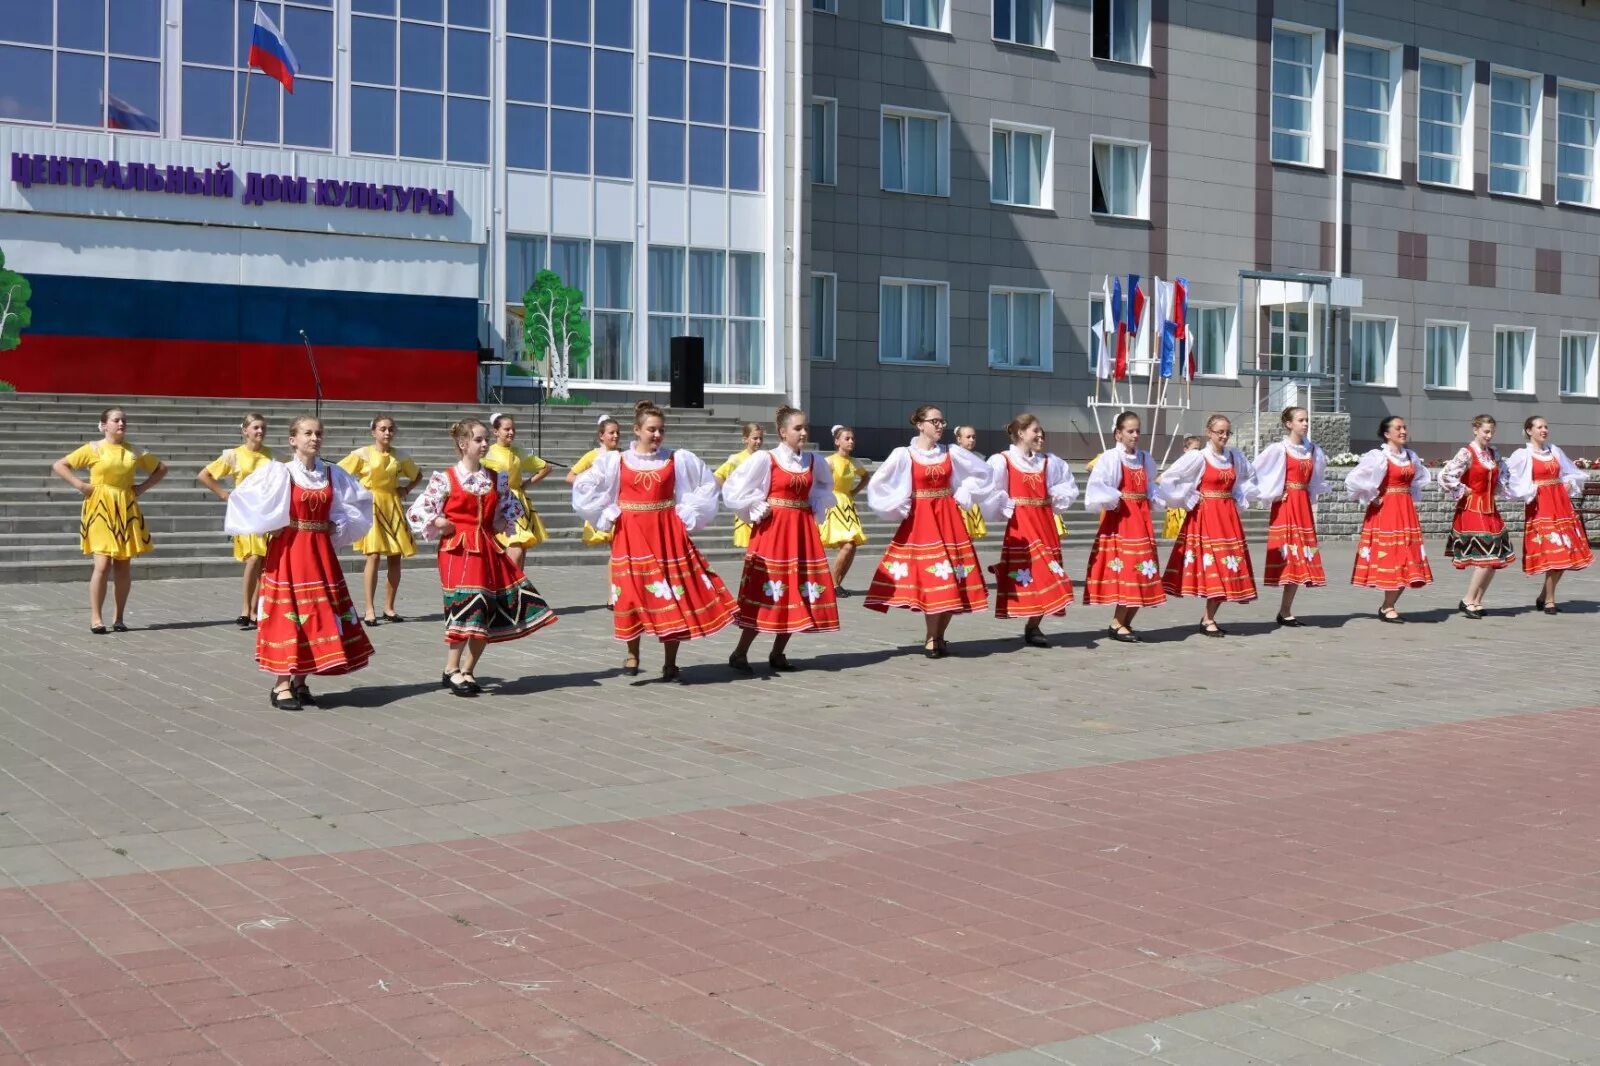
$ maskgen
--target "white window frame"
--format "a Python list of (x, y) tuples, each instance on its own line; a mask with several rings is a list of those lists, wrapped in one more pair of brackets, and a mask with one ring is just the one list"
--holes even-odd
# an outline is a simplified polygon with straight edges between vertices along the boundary
[[(1600, 88), (1592, 84), (1561, 78), (1557, 84), (1556, 160), (1555, 189), (1557, 203), (1600, 208)], [(1563, 140), (1562, 126), (1561, 93), (1566, 90), (1588, 93), (1593, 96), (1595, 103), (1595, 133), (1587, 146)], [(1589, 198), (1585, 200), (1573, 200), (1562, 196), (1561, 148), (1570, 146), (1579, 148), (1589, 153), (1589, 170), (1586, 176), (1589, 186)]]
[[(1421, 51), (1419, 61), (1417, 119), (1416, 130), (1418, 150), (1417, 169), (1419, 184), (1469, 190), (1473, 189), (1475, 166), (1475, 120), (1476, 92), (1475, 63), (1469, 59), (1443, 53)], [(1420, 68), (1422, 62), (1432, 62), (1455, 67), (1458, 74), (1462, 107), (1461, 120), (1457, 127), (1458, 154), (1456, 160), (1457, 181), (1453, 182), (1441, 182), (1423, 177), (1421, 148), (1423, 123), (1421, 104)]]
[[(894, 105), (881, 105), (878, 127), (880, 190), (901, 195), (926, 197), (931, 196), (948, 197), (950, 193), (951, 119), (950, 113), (931, 111)], [(930, 193), (891, 188), (886, 185), (886, 175), (883, 168), (883, 133), (884, 119), (891, 116), (907, 119), (936, 120), (938, 125), (936, 191)], [(903, 169), (907, 163), (907, 146), (902, 132), (901, 152)], [(902, 131), (908, 127), (902, 124)]]
[[(1386, 53), (1388, 57), (1388, 76), (1389, 106), (1384, 118), (1385, 143), (1380, 146), (1384, 149), (1385, 167), (1380, 171), (1356, 170), (1349, 164), (1351, 159), (1349, 133), (1350, 124), (1347, 117), (1344, 125), (1346, 141), (1345, 153), (1346, 169), (1348, 173), (1399, 180), (1401, 148), (1401, 112), (1403, 53), (1400, 44), (1346, 34), (1347, 44)], [(1342, 95), (1347, 114), (1350, 109), (1347, 68), (1348, 47), (1344, 47), (1340, 53), (1341, 77), (1345, 79), (1345, 91)]]
[[(1015, 33), (1017, 25), (1016, 0), (990, 0), (991, 39), (997, 42), (1023, 48), (1031, 48), (1054, 53), (1055, 27), (1054, 13), (1057, 0), (1042, 0), (1045, 18), (1043, 30), (1043, 40), (1037, 44), (1016, 40)], [(1004, 3), (1011, 5), (1011, 23), (1013, 31), (1013, 37), (1002, 37), (997, 34), (993, 15), (994, 5)]]
[[(1319, 28), (1274, 19), (1272, 28), (1273, 40), (1269, 62), (1269, 155), (1273, 163), (1315, 170), (1326, 170), (1326, 154), (1326, 31)], [(1270, 88), (1275, 83), (1276, 49), (1276, 34), (1280, 31), (1311, 37), (1312, 48), (1312, 93), (1310, 98), (1311, 126), (1310, 131), (1280, 130), (1271, 125), (1271, 101), (1279, 95)], [(1271, 137), (1278, 132), (1299, 136), (1309, 132), (1308, 159), (1303, 161), (1278, 157), (1272, 150)]]
[[(1030, 373), (1043, 373), (1048, 374), (1053, 372), (1053, 347), (1054, 295), (1053, 290), (1013, 286), (990, 286), (987, 293), (985, 322), (988, 329), (993, 329), (993, 298), (998, 295), (1022, 295), (1042, 297), (1040, 311), (1040, 362), (1037, 366), (997, 360), (992, 349), (987, 351), (987, 364), (990, 369)], [(1014, 342), (1009, 342), (1008, 349), (1015, 352)], [(989, 334), (986, 328), (985, 345), (987, 350)], [(1010, 321), (1008, 316), (1007, 329), (1009, 338)]]
[[(927, 32), (951, 34), (951, 7), (954, 0), (930, 0), (939, 5), (939, 25), (931, 26), (909, 21), (909, 17), (913, 0), (878, 0), (883, 23), (902, 26)], [(898, 3), (906, 13), (906, 18), (891, 18), (889, 8), (891, 3)]]
[[(1397, 378), (1399, 319), (1394, 316), (1368, 315), (1350, 315), (1347, 341), (1347, 349), (1349, 353), (1349, 384), (1354, 387), (1371, 388), (1392, 388), (1396, 386)], [(1354, 348), (1355, 324), (1366, 322), (1383, 322), (1389, 325), (1388, 340), (1382, 363), (1382, 373), (1377, 381), (1358, 379), (1355, 375), (1356, 362)]]
[[(1559, 396), (1577, 398), (1600, 398), (1600, 333), (1583, 331), (1562, 331), (1559, 336), (1560, 340), (1558, 375)], [(1586, 340), (1588, 345), (1586, 381), (1582, 391), (1570, 391), (1566, 388), (1567, 370), (1567, 340), (1580, 338)]]
[(1091, 215), (1097, 218), (1147, 221), (1150, 215), (1150, 147), (1149, 142), (1133, 141), (1107, 137), (1093, 136), (1089, 143), (1091, 156), (1090, 163), (1092, 184), (1097, 152), (1101, 147), (1114, 148), (1133, 148), (1139, 150), (1139, 185), (1136, 195), (1136, 214), (1126, 214), (1108, 211), (1104, 212), (1094, 211), (1091, 192)]
[[(1094, 27), (1095, 12), (1098, 6), (1098, 0), (1090, 0), (1091, 12), (1091, 35), (1090, 42), (1092, 58), (1097, 61), (1148, 68), (1152, 65), (1150, 59), (1151, 37), (1151, 0), (1104, 0), (1109, 5), (1124, 3), (1134, 5), (1134, 12), (1137, 23), (1139, 42), (1139, 55), (1135, 60), (1117, 59), (1110, 55), (1093, 55), (1094, 41), (1099, 37)], [(1052, 8), (1055, 0), (1050, 0)], [(1106, 33), (1109, 40), (1110, 31)]]
[[(881, 276), (879, 280), (879, 325), (876, 343), (879, 364), (907, 367), (949, 367), (949, 348), (950, 286), (948, 282), (929, 279)], [(882, 323), (884, 292), (887, 287), (905, 287), (910, 285), (935, 287), (937, 291), (936, 358), (931, 361), (912, 360), (887, 357), (883, 350)], [(905, 330), (902, 323), (902, 339)]]
[[(1461, 321), (1428, 319), (1424, 321), (1422, 352), (1424, 387), (1426, 392), (1463, 393), (1468, 391), (1470, 364), (1470, 350), (1471, 328), (1469, 323)], [(1436, 328), (1459, 329), (1461, 341), (1456, 358), (1455, 383), (1450, 385), (1431, 384), (1427, 382), (1427, 340), (1428, 330)]]
[[(823, 280), (829, 295), (829, 313), (824, 320), (826, 331), (824, 349), (824, 354), (817, 354), (817, 340), (815, 328), (812, 332), (808, 354), (811, 362), (837, 363), (838, 282), (836, 273), (815, 271), (810, 274), (813, 282)], [(814, 321), (815, 310), (808, 319), (808, 323)], [(815, 296), (814, 290), (810, 295), (814, 308)]]
[[(1031, 208), (1037, 210), (1054, 211), (1054, 128), (1009, 121), (991, 120), (989, 141), (990, 147), (990, 202), (1011, 207)], [(1040, 136), (1044, 139), (1044, 145), (1040, 192), (1041, 202), (1036, 204), (1007, 199), (996, 199), (994, 192), (994, 178), (996, 163), (993, 150), (994, 135), (1001, 132), (1009, 134), (1018, 134)]]
[[(1227, 332), (1227, 346), (1222, 358), (1222, 373), (1207, 373), (1202, 370), (1197, 359), (1195, 379), (1218, 381), (1238, 379), (1238, 362), (1239, 318), (1236, 304), (1190, 300), (1187, 307), (1186, 327), (1192, 336), (1199, 311), (1225, 311), (1229, 313), (1229, 328)], [(1184, 370), (1181, 366), (1174, 366), (1174, 377), (1181, 378)]]
[(837, 0), (810, 0), (810, 10), (814, 12), (835, 15), (837, 14)]
[[(1535, 327), (1497, 325), (1493, 329), (1494, 346), (1493, 351), (1493, 392), (1498, 395), (1533, 396), (1537, 394), (1536, 381), (1537, 331)], [(1500, 337), (1512, 334), (1522, 334), (1528, 337), (1528, 346), (1522, 370), (1524, 387), (1519, 389), (1501, 388), (1499, 384), (1500, 374)]]
[[(1488, 190), (1491, 195), (1512, 197), (1537, 201), (1542, 198), (1543, 88), (1544, 78), (1537, 73), (1496, 65), (1491, 68), (1488, 99), (1489, 121), (1489, 135)], [(1527, 166), (1525, 174), (1525, 187), (1523, 193), (1494, 190), (1494, 175), (1497, 168), (1493, 162), (1493, 147), (1495, 139), (1493, 81), (1496, 76), (1521, 79), (1529, 83), (1531, 108)]]
[[(833, 186), (837, 184), (838, 146), (838, 98), (813, 96), (811, 116), (815, 117), (818, 105), (822, 108), (825, 139), (822, 147), (825, 174), (816, 174), (814, 165), (810, 167), (812, 184)], [(810, 132), (813, 143), (813, 157), (816, 150), (815, 145), (819, 132), (814, 127)], [(814, 159), (807, 162), (813, 163)]]

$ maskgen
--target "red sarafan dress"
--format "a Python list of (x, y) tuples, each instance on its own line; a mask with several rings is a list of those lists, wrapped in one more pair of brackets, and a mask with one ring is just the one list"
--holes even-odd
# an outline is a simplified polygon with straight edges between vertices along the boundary
[(738, 627), (773, 634), (838, 631), (839, 621), (835, 589), (810, 497), (814, 484), (815, 456), (810, 454), (805, 471), (797, 473), (784, 469), (770, 451), (765, 458), (771, 465), (767, 504), (771, 513), (753, 527), (745, 559), (738, 601)]
[(910, 513), (900, 524), (875, 573), (866, 596), (865, 607), (882, 612), (898, 607), (928, 614), (982, 612), (988, 605), (987, 589), (961, 511), (954, 498), (952, 460), (948, 452), (932, 465), (910, 460), (912, 497)]
[(1455, 569), (1462, 570), (1472, 567), (1500, 570), (1515, 560), (1505, 525), (1495, 502), (1502, 465), (1495, 457), (1487, 464), (1474, 446), (1468, 446), (1465, 450), (1466, 463), (1458, 479), (1463, 492), (1457, 502), (1445, 550)]
[(615, 524), (610, 567), (614, 601), (613, 613), (614, 635), (627, 641), (647, 633), (666, 643), (713, 635), (731, 622), (737, 613), (734, 599), (693, 543), (675, 509), (675, 457), (653, 471), (639, 471), (620, 463), (617, 501), (620, 512)]
[(1584, 569), (1593, 559), (1586, 531), (1572, 504), (1567, 486), (1560, 478), (1560, 462), (1553, 455), (1549, 458), (1533, 457), (1531, 468), (1535, 495), (1525, 508), (1523, 569), (1528, 574), (1539, 574), (1551, 571)]
[(277, 675), (339, 675), (363, 668), (374, 651), (348, 593), (341, 564), (332, 543), (330, 515), (334, 489), (332, 473), (321, 488), (308, 489), (289, 478), (289, 524), (270, 540), (261, 578), (256, 658), (261, 670)]
[(1234, 466), (1218, 467), (1206, 459), (1198, 487), (1199, 501), (1188, 513), (1173, 546), (1163, 578), (1164, 592), (1176, 596), (1192, 596), (1241, 603), (1253, 601), (1258, 595), (1233, 489), (1239, 473)]
[(1388, 591), (1424, 587), (1433, 580), (1418, 516), (1411, 493), (1411, 483), (1417, 472), (1417, 461), (1401, 465), (1385, 460), (1385, 472), (1377, 495), (1368, 505), (1359, 539), (1351, 581), (1353, 585)]
[[(1144, 466), (1122, 464), (1119, 505), (1103, 511), (1095, 540), (1092, 546), (1084, 583), (1084, 604), (1135, 607), (1156, 606), (1165, 602), (1155, 544), (1149, 499), (1150, 488)], [(1120, 461), (1119, 457), (1105, 453), (1100, 462)]]
[(480, 638), (492, 644), (522, 638), (558, 619), (525, 575), (505, 554), (505, 548), (495, 535), (494, 521), (501, 504), (497, 479), (491, 471), (487, 475), (490, 487), (480, 496), (464, 488), (454, 466), (445, 472), (450, 487), (439, 512), (453, 524), (454, 532), (440, 540), (437, 559), (446, 618), (446, 643), (454, 644)]
[(1013, 508), (1003, 535), (999, 564), (989, 567), (996, 580), (996, 618), (1029, 618), (1064, 615), (1074, 596), (1073, 586), (1064, 569), (1052, 502), (1046, 484), (1047, 463), (1042, 460), (1038, 472), (1019, 469), (1006, 453), (1007, 491)]
[(1264, 581), (1267, 586), (1295, 585), (1320, 588), (1326, 581), (1308, 486), (1314, 473), (1313, 456), (1299, 457), (1290, 454), (1286, 456), (1284, 494), (1271, 505)]

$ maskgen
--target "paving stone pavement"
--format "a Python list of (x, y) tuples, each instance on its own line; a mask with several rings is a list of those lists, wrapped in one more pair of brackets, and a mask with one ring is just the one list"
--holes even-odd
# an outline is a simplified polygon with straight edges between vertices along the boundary
[[(1228, 640), (1199, 637), (1193, 600), (1142, 613), (1143, 647), (1101, 640), (1108, 611), (1077, 607), (1047, 624), (1056, 648), (1023, 648), (1016, 624), (961, 618), (952, 630), (958, 658), (927, 662), (914, 615), (877, 616), (846, 600), (844, 633), (795, 641), (801, 674), (737, 679), (723, 665), (734, 631), (684, 649), (685, 685), (622, 678), (599, 566), (534, 574), (563, 620), (535, 637), (488, 651), (485, 699), (456, 700), (434, 682), (442, 656), (436, 586), (410, 571), (399, 606), (414, 621), (378, 628), (373, 667), (321, 685), (324, 709), (275, 713), (233, 618), (237, 583), (223, 580), (136, 583), (128, 635), (90, 637), (81, 586), (12, 586), (0, 610), (0, 1063), (265, 1062), (822, 1063), (1074, 1062), (1283, 1063), (1439, 1061), (1539, 1063), (1600, 1055), (1588, 1024), (1599, 1009), (1580, 923), (1600, 918), (1600, 775), (1591, 771), (1596, 698), (1583, 647), (1592, 642), (1600, 571), (1569, 576), (1559, 619), (1531, 613), (1532, 583), (1505, 573), (1489, 597), (1504, 606), (1479, 623), (1450, 612), (1464, 579), (1444, 568), (1435, 587), (1405, 596), (1406, 627), (1379, 624), (1374, 594), (1342, 586), (1302, 593), (1298, 632), (1272, 626), (1276, 599), (1223, 611)], [(1443, 1042), (1464, 1001), (1487, 1042), (1447, 1051), (1337, 1009), (1277, 1015), (1295, 996), (1374, 987), (1374, 1023), (1404, 1016)], [(1513, 1009), (1556, 979), (1586, 1011), (1558, 1016)], [(1159, 1057), (1123, 1037), (1173, 1030)], [(1333, 545), (1329, 573), (1348, 574), (1350, 547)]]

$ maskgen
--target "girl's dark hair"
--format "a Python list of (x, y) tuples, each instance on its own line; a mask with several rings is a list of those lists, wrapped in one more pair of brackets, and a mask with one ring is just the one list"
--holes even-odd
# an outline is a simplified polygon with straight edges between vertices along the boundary
[(644, 421), (651, 416), (660, 417), (665, 421), (664, 412), (651, 400), (647, 398), (639, 401), (635, 404), (634, 425), (636, 429), (643, 425)]
[(497, 430), (502, 422), (507, 421), (514, 421), (513, 415), (497, 412), (491, 416), (490, 428)]
[(1291, 405), (1283, 409), (1280, 415), (1280, 424), (1287, 427), (1290, 423), (1295, 413), (1307, 410), (1303, 406)]
[(620, 428), (620, 425), (616, 419), (608, 415), (598, 420), (595, 436), (597, 443), (604, 434), (608, 426)]
[(1117, 415), (1114, 425), (1114, 432), (1120, 432), (1128, 421), (1138, 422), (1141, 421), (1136, 413), (1129, 411), (1123, 411)]
[(937, 405), (925, 404), (918, 407), (911, 416), (910, 423), (914, 427), (920, 425), (925, 419), (930, 411), (939, 409)]
[(1524, 423), (1524, 432), (1526, 437), (1531, 437), (1531, 432), (1533, 425), (1536, 421), (1548, 421), (1543, 416), (1536, 414), (1529, 416)]
[(853, 433), (853, 428), (847, 425), (838, 424), (831, 427), (831, 437), (836, 443), (842, 434), (848, 432)]
[(1029, 427), (1040, 424), (1039, 420), (1035, 414), (1024, 412), (1013, 418), (1006, 426), (1006, 432), (1010, 440), (1015, 442), (1023, 431)]
[(777, 409), (775, 417), (775, 427), (781, 432), (790, 419), (804, 414), (803, 410), (784, 404)]
[(1378, 438), (1380, 442), (1385, 442), (1387, 438), (1387, 434), (1394, 423), (1404, 421), (1402, 416), (1392, 415), (1385, 418), (1380, 422), (1378, 434)]

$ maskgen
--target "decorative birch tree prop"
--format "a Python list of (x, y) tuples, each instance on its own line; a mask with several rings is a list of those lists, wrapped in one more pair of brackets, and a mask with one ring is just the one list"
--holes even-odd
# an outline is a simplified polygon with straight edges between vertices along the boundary
[(31, 294), (31, 285), (22, 275), (6, 269), (4, 253), (0, 249), (0, 352), (11, 350), (19, 346), (21, 342), (20, 332), (31, 324), (31, 312), (28, 305)]
[(524, 296), (524, 344), (527, 355), (534, 360), (544, 359), (552, 398), (565, 401), (571, 396), (569, 384), (571, 372), (584, 368), (591, 350), (590, 324), (583, 314), (584, 295), (580, 290), (567, 286), (559, 275), (550, 270), (541, 270)]

